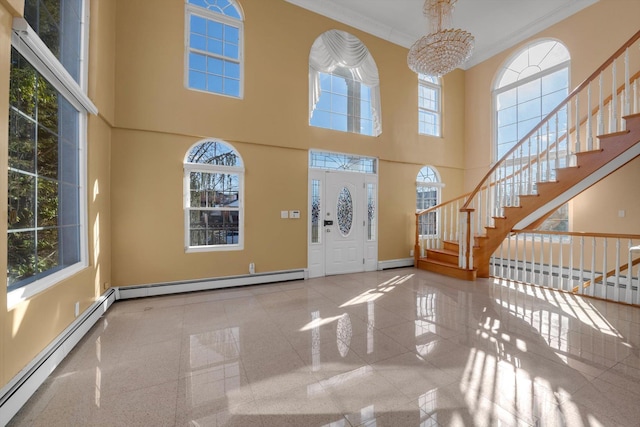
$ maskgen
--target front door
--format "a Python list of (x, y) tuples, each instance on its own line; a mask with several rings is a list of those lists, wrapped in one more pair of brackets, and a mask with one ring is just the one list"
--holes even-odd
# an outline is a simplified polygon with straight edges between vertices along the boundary
[(376, 270), (377, 266), (377, 225), (375, 219), (377, 215), (377, 179), (374, 175), (352, 172), (310, 170), (310, 201), (309, 276), (314, 277)]
[(363, 238), (365, 225), (362, 204), (364, 189), (364, 175), (357, 173), (343, 173), (326, 171), (325, 176), (325, 197), (326, 203), (323, 224), (325, 239), (325, 254), (326, 260), (325, 271), (327, 275), (359, 272), (364, 271), (363, 244)]

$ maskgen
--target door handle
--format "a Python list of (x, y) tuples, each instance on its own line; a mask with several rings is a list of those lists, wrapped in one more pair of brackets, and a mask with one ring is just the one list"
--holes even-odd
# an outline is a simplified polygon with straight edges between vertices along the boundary
[(333, 225), (333, 220), (324, 220), (324, 224), (325, 228), (327, 226), (329, 226)]

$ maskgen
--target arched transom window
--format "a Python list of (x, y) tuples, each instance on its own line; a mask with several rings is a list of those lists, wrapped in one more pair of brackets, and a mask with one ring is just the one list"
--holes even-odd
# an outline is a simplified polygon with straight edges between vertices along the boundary
[(367, 48), (357, 37), (339, 30), (330, 30), (319, 36), (312, 46), (309, 58), (309, 115), (310, 125), (324, 128), (373, 136), (377, 136), (382, 132), (380, 110), (379, 79), (376, 63)]
[(243, 185), (244, 169), (242, 160), (238, 152), (228, 143), (217, 140), (208, 140), (195, 144), (187, 153), (184, 163), (185, 235), (185, 246), (187, 251), (243, 249)]
[[(496, 141), (495, 160), (499, 159), (535, 126), (568, 95), (570, 55), (566, 47), (556, 40), (543, 40), (533, 42), (527, 45), (502, 67), (497, 76), (494, 91)], [(566, 125), (566, 111), (559, 114), (560, 126)]]
[[(441, 200), (441, 189), (444, 185), (441, 181), (438, 173), (435, 168), (428, 166), (424, 166), (419, 170), (416, 180), (416, 210), (421, 211), (437, 205)], [(419, 235), (430, 235), (437, 234), (437, 215), (435, 211), (421, 216), (419, 227)]]
[(187, 0), (186, 9), (186, 35), (187, 39), (186, 60), (186, 84), (188, 88), (225, 95), (242, 99), (243, 73), (243, 18), (241, 9), (235, 0)]

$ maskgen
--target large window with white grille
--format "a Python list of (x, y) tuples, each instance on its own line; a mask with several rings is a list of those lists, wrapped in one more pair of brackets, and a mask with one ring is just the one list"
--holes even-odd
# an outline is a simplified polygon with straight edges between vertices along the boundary
[(235, 0), (187, 0), (186, 9), (186, 36), (187, 40), (186, 59), (186, 84), (188, 88), (239, 98), (243, 97), (243, 17), (241, 8)]
[[(500, 159), (567, 97), (569, 90), (569, 78), (570, 56), (569, 51), (561, 42), (554, 40), (538, 40), (528, 44), (503, 65), (497, 76), (494, 88), (495, 122), (495, 160)], [(545, 230), (564, 231), (568, 230), (568, 209), (566, 204), (557, 210), (540, 228)], [(549, 122), (549, 127), (553, 132), (566, 133), (568, 114), (566, 106)], [(560, 166), (566, 166), (566, 140), (560, 140), (558, 149)], [(529, 156), (528, 151), (524, 149), (515, 153), (523, 159)]]
[(216, 250), (238, 250), (243, 248), (243, 185), (244, 169), (242, 160), (238, 152), (228, 143), (218, 140), (207, 140), (194, 145), (187, 153), (184, 165), (185, 223), (185, 247), (188, 252)]
[(10, 72), (8, 158), (7, 280), (9, 304), (26, 298), (75, 273), (86, 266), (86, 199), (85, 195), (86, 167), (86, 112), (96, 113), (97, 109), (85, 95), (85, 62), (87, 6), (84, 0), (25, 0), (25, 19), (15, 19), (13, 29)]
[(418, 84), (419, 94), (418, 98), (419, 102), (418, 110), (419, 114), (419, 133), (424, 135), (441, 136), (441, 90), (440, 79), (436, 77), (418, 74), (419, 86)]

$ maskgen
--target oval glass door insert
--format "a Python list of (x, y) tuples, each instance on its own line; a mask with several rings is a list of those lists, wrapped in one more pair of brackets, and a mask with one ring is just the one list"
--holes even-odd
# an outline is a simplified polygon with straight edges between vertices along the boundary
[(346, 237), (350, 233), (353, 222), (353, 202), (351, 194), (347, 187), (343, 187), (338, 196), (336, 213), (337, 211), (337, 217), (338, 227), (342, 236)]

